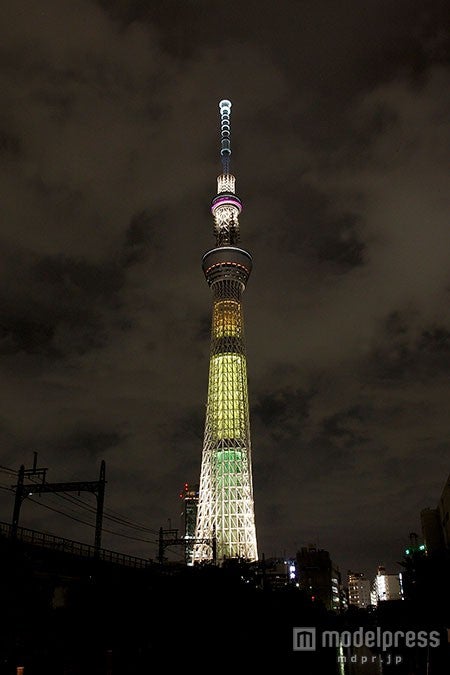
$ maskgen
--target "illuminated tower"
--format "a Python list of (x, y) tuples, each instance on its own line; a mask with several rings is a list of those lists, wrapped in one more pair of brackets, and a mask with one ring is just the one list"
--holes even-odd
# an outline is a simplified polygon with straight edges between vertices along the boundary
[(223, 99), (219, 104), (221, 120), (221, 155), (223, 171), (217, 180), (217, 193), (212, 202), (216, 246), (203, 255), (203, 271), (213, 294), (212, 328), (208, 392), (196, 530), (196, 539), (201, 541), (195, 545), (194, 559), (198, 561), (212, 559), (212, 546), (206, 542), (216, 538), (217, 559), (220, 563), (225, 558), (236, 557), (257, 560), (257, 549), (253, 497), (249, 414), (243, 316), (241, 298), (252, 269), (252, 258), (247, 251), (238, 246), (239, 238), (238, 217), (242, 209), (241, 201), (235, 194), (235, 177), (229, 173), (231, 152), (230, 129), (231, 102)]

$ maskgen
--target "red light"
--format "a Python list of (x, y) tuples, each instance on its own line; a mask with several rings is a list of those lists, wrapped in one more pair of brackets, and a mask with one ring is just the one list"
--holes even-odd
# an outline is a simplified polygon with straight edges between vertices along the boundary
[(313, 596), (315, 595), (311, 596), (311, 599), (314, 603), (315, 599), (315, 596)]

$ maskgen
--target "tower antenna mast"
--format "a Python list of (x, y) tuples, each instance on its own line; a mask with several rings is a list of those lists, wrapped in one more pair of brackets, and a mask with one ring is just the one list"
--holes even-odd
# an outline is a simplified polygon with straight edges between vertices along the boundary
[(229, 174), (231, 154), (231, 123), (230, 119), (231, 115), (231, 109), (232, 105), (230, 100), (222, 99), (219, 104), (221, 123), (221, 152), (220, 150), (223, 170), (223, 174)]

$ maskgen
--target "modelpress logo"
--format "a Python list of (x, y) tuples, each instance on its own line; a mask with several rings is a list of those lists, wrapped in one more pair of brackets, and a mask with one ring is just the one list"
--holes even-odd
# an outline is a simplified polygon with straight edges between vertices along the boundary
[[(440, 631), (395, 631), (383, 630), (379, 627), (374, 630), (365, 630), (362, 626), (353, 631), (340, 631), (326, 630), (321, 632), (321, 647), (357, 647), (377, 648), (382, 651), (386, 651), (392, 648), (407, 647), (429, 647), (434, 648), (440, 646)], [(293, 632), (293, 651), (315, 651), (317, 646), (316, 627), (294, 627)]]
[(293, 651), (316, 651), (316, 627), (302, 627), (300, 628), (293, 628)]

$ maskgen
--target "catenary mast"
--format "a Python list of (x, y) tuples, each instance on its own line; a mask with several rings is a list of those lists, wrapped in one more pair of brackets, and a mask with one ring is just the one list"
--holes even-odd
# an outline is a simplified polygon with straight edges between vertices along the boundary
[(223, 100), (219, 103), (221, 126), (221, 149), (222, 173), (217, 180), (217, 194), (212, 201), (211, 209), (213, 217), (216, 246), (204, 254), (202, 263), (204, 274), (213, 294), (212, 327), (208, 392), (195, 539), (203, 541), (194, 547), (194, 560), (203, 561), (212, 559), (212, 546), (206, 542), (215, 539), (218, 563), (229, 557), (257, 560), (257, 548), (253, 496), (249, 412), (243, 314), (241, 298), (252, 269), (252, 256), (239, 245), (239, 215), (242, 209), (241, 200), (235, 195), (235, 178), (230, 172), (231, 144), (231, 101)]

